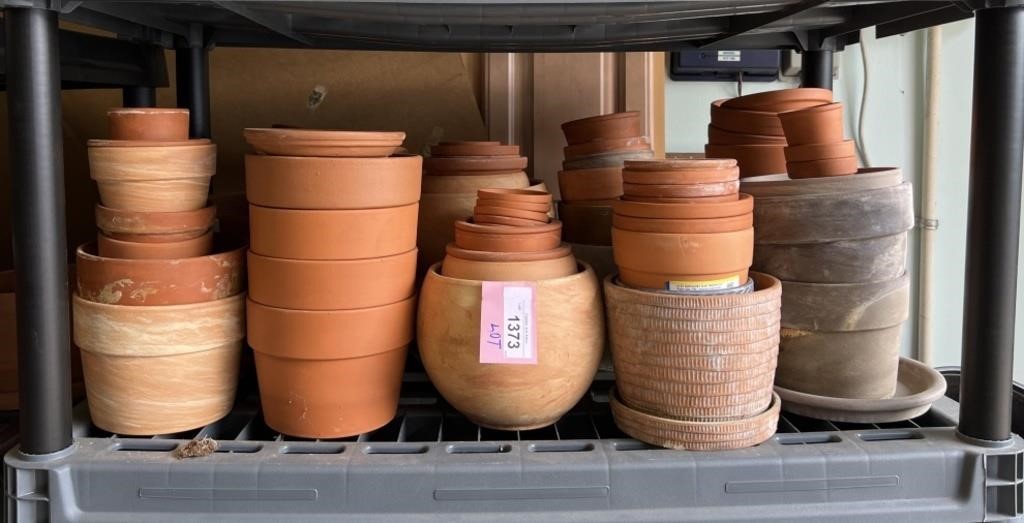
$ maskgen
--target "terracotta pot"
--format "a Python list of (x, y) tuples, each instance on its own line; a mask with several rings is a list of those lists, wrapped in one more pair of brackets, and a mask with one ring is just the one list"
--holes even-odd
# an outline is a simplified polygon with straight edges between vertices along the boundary
[(740, 194), (738, 200), (711, 204), (703, 203), (688, 203), (666, 204), (624, 201), (614, 202), (614, 211), (617, 215), (644, 218), (667, 219), (684, 219), (689, 220), (719, 218), (744, 215), (752, 212), (754, 207), (754, 198), (746, 194)]
[(243, 130), (243, 138), (257, 153), (284, 156), (329, 157), (385, 157), (394, 154), (401, 146), (405, 138), (405, 132), (372, 132), (283, 128), (247, 128)]
[(499, 215), (481, 214), (477, 213), (475, 208), (472, 223), (524, 227), (534, 226), (540, 223), (549, 223), (550, 218), (547, 214), (543, 214), (543, 220), (528, 219)]
[(621, 153), (625, 152), (650, 150), (651, 146), (646, 137), (642, 136), (635, 136), (624, 138), (617, 138), (597, 139), (575, 145), (569, 145), (563, 148), (564, 158), (569, 161), (584, 158), (611, 153)]
[(485, 261), (461, 258), (450, 253), (445, 258), (441, 266), (441, 272), (444, 276), (469, 280), (490, 281), (535, 281), (569, 276), (575, 273), (577, 269), (577, 263), (575, 257), (571, 254), (551, 259), (524, 261)]
[(441, 194), (462, 193), (471, 194), (475, 197), (477, 190), (484, 188), (527, 188), (530, 184), (527, 175), (523, 172), (518, 172), (491, 174), (471, 176), (443, 176), (435, 175), (422, 177), (422, 193), (427, 194)]
[(455, 243), (458, 247), (470, 250), (511, 252), (518, 251), (543, 251), (557, 248), (561, 243), (561, 222), (555, 220), (547, 224), (542, 224), (532, 227), (512, 227), (506, 226), (474, 224), (461, 219), (455, 222)]
[(528, 158), (519, 156), (501, 157), (476, 156), (478, 157), (432, 157), (423, 159), (423, 170), (426, 175), (441, 175), (445, 176), (466, 175), (486, 175), (498, 173), (511, 173), (524, 171), (528, 163)]
[(177, 259), (204, 256), (210, 253), (213, 247), (213, 232), (209, 231), (201, 236), (183, 240), (160, 242), (145, 242), (118, 240), (108, 237), (102, 233), (97, 234), (97, 243), (99, 256), (106, 258), (133, 259)]
[(719, 128), (709, 123), (708, 128), (708, 143), (719, 145), (740, 145), (747, 144), (786, 145), (785, 136), (763, 135), (743, 133), (738, 133)]
[(450, 242), (445, 249), (446, 255), (457, 257), (465, 260), (493, 262), (511, 262), (530, 261), (549, 260), (561, 258), (571, 254), (570, 244), (562, 243), (557, 248), (541, 251), (514, 251), (510, 252), (496, 251), (483, 251), (463, 249)]
[(719, 196), (689, 197), (671, 197), (643, 196), (623, 195), (622, 201), (641, 202), (663, 204), (685, 203), (694, 204), (704, 204), (730, 202), (738, 200), (738, 193)]
[(519, 156), (521, 148), (517, 145), (504, 145), (499, 142), (470, 142), (442, 142), (437, 145), (431, 147), (431, 157), (438, 157), (490, 156)]
[(724, 101), (723, 106), (728, 108), (780, 112), (805, 108), (832, 102), (833, 94), (831, 90), (820, 88), (793, 88), (761, 92), (732, 98)]
[(562, 235), (566, 242), (593, 245), (611, 245), (611, 238), (612, 206), (617, 200), (596, 200), (594, 201), (572, 202), (563, 201), (558, 203), (558, 216), (563, 225)]
[[(547, 223), (551, 220), (547, 212), (529, 211), (519, 209), (494, 206), (478, 205), (474, 209), (474, 223), (496, 223), (492, 221), (488, 221), (487, 217), (501, 217), (522, 220), (526, 220), (528, 226)], [(485, 219), (477, 220), (476, 217), (481, 217)]]
[(250, 203), (266, 207), (293, 209), (361, 209), (393, 207), (419, 202), (422, 160), (419, 156), (403, 155), (380, 158), (320, 158), (258, 155), (247, 155), (245, 159), (246, 194)]
[(293, 436), (312, 438), (339, 438), (368, 432), (387, 424), (396, 413), (407, 346), (412, 340), (416, 298), (412, 297), (399, 302), (371, 308), (325, 311), (305, 311), (268, 307), (249, 300), (248, 305), (248, 339), (254, 351), (264, 420), (274, 430)]
[(736, 159), (739, 165), (741, 177), (745, 177), (786, 172), (785, 147), (773, 145), (717, 145), (709, 144), (705, 146), (705, 154), (710, 158), (731, 158)]
[(558, 181), (561, 197), (565, 201), (595, 201), (615, 199), (623, 194), (622, 184), (623, 182), (622, 169), (618, 167), (606, 167), (593, 169), (582, 169), (558, 172)]
[(550, 211), (552, 195), (545, 191), (530, 189), (507, 189), (485, 188), (477, 191), (478, 205), (497, 206), (509, 208), (514, 208), (545, 213)]
[(477, 281), (443, 277), (435, 264), (428, 272), (422, 288), (417, 323), (417, 340), (422, 361), (431, 381), (449, 404), (476, 424), (500, 430), (525, 430), (546, 426), (556, 421), (586, 393), (596, 372), (604, 344), (604, 322), (600, 291), (593, 271), (585, 265), (572, 276), (534, 281), (537, 363), (517, 365), (480, 364), (480, 335), (482, 284)]
[(685, 185), (708, 184), (731, 182), (739, 180), (739, 169), (736, 161), (732, 159), (705, 159), (683, 160), (666, 160), (626, 161), (622, 173), (623, 182), (638, 185)]
[(235, 398), (239, 359), (244, 331), (244, 295), (240, 294), (233, 297), (196, 304), (128, 307), (91, 302), (75, 296), (73, 300), (74, 340), (82, 348), (86, 388), (91, 419), (97, 427), (116, 434), (133, 435), (169, 434), (201, 427), (219, 419), (229, 412)]
[(250, 299), (263, 305), (291, 309), (316, 310), (356, 309), (389, 304), (406, 299), (415, 292), (415, 273), (417, 250), (413, 250), (394, 256), (354, 260), (303, 260), (267, 257), (249, 252), (248, 260)]
[(629, 231), (667, 233), (714, 233), (734, 231), (753, 227), (753, 212), (741, 215), (728, 217), (701, 219), (657, 219), (626, 216), (615, 214), (613, 218), (613, 224), (616, 228)]
[(858, 168), (858, 164), (856, 156), (849, 156), (847, 157), (826, 159), (798, 162), (787, 162), (787, 170), (791, 179), (800, 179), (851, 175), (856, 174)]
[[(97, 226), (103, 233), (112, 238), (130, 241), (174, 241), (201, 236), (212, 228), (216, 220), (217, 208), (212, 205), (198, 210), (178, 212), (139, 212), (111, 209), (98, 204), (95, 208), (95, 219)], [(176, 239), (173, 235), (180, 235)]]
[(270, 257), (311, 260), (345, 260), (371, 258), (395, 255), (408, 252), (416, 247), (416, 236), (418, 204), (376, 209), (340, 210), (305, 210), (277, 209), (250, 205), (251, 251), (257, 254)]
[(244, 248), (225, 250), (205, 256), (171, 259), (125, 259), (98, 256), (95, 244), (84, 244), (77, 249), (77, 292), (82, 299), (112, 305), (150, 306), (190, 304), (218, 300), (234, 296), (245, 289), (245, 267)]
[(640, 112), (630, 111), (589, 117), (563, 123), (561, 127), (567, 143), (571, 145), (580, 144), (599, 139), (636, 137), (644, 134)]
[(722, 103), (727, 100), (717, 100), (711, 104), (711, 125), (724, 130), (736, 133), (747, 134), (777, 136), (785, 136), (777, 113), (772, 111), (766, 111), (748, 110), (724, 107)]
[(719, 196), (723, 197), (738, 194), (740, 184), (738, 180), (724, 182), (683, 185), (672, 184), (668, 185), (643, 184), (623, 183), (624, 195), (632, 197), (667, 198), (699, 198)]
[(115, 108), (107, 111), (110, 138), (114, 140), (184, 141), (189, 139), (189, 110), (180, 108)]
[(612, 167), (621, 167), (626, 160), (641, 160), (654, 158), (654, 154), (653, 150), (647, 149), (627, 152), (614, 152), (584, 157), (572, 160), (566, 160), (562, 162), (563, 170), (568, 171), (573, 170)]
[(199, 145), (127, 147), (89, 147), (88, 152), (91, 178), (96, 181), (103, 206), (113, 209), (151, 212), (174, 212), (196, 210), (206, 206), (210, 179), (216, 172), (216, 146), (212, 144)]
[(747, 273), (753, 258), (753, 228), (729, 232), (705, 234), (658, 233), (627, 231), (612, 227), (612, 235), (615, 261), (620, 270), (620, 276), (624, 284), (637, 288), (655, 289), (701, 287), (713, 284), (726, 288), (742, 285), (747, 281)]
[(843, 118), (842, 103), (835, 102), (778, 114), (785, 132), (788, 146), (793, 146), (839, 142), (844, 141), (843, 128)]
[(784, 152), (787, 162), (801, 162), (825, 159), (850, 157), (856, 155), (856, 150), (854, 140), (846, 140), (841, 142), (792, 146), (787, 146)]

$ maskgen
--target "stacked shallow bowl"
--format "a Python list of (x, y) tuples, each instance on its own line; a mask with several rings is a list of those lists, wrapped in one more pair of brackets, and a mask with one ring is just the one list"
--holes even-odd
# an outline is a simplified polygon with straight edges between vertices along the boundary
[(785, 150), (787, 139), (778, 114), (832, 102), (832, 92), (826, 89), (812, 88), (796, 88), (759, 93), (716, 101), (711, 104), (711, 122), (708, 128), (708, 145), (704, 148), (708, 158), (732, 158), (738, 161), (742, 177), (781, 173), (786, 172), (786, 161)]
[(826, 103), (810, 107), (781, 113), (779, 116), (788, 144), (784, 152), (787, 163), (787, 172), (790, 178), (795, 179), (851, 175), (856, 173), (858, 167), (854, 141), (844, 140), (843, 127), (843, 111), (841, 103)]
[(247, 129), (244, 136), (257, 153), (246, 156), (246, 185), (250, 208), (248, 336), (254, 351), (264, 418), (269, 427), (292, 436), (315, 438), (344, 437), (371, 431), (389, 422), (395, 415), (407, 347), (412, 340), (415, 309), (416, 230), (420, 187), (421, 157), (395, 154), (405, 134), (283, 129)]
[(97, 244), (85, 244), (77, 250), (77, 292), (73, 299), (74, 340), (81, 349), (91, 419), (99, 427), (112, 433), (135, 435), (166, 434), (197, 428), (221, 418), (230, 410), (235, 394), (244, 328), (244, 261), (239, 246), (214, 245), (212, 230), (217, 210), (206, 205), (209, 181), (215, 170), (217, 148), (207, 140), (188, 140), (188, 111), (183, 109), (116, 109), (109, 112), (111, 139), (89, 141), (90, 171), (99, 186), (101, 203), (95, 213), (100, 231)]
[(596, 371), (604, 344), (602, 304), (597, 279), (588, 265), (578, 263), (561, 239), (561, 223), (548, 217), (552, 195), (542, 191), (514, 189), (484, 189), (479, 191), (472, 218), (456, 221), (454, 239), (442, 264), (435, 264), (427, 274), (422, 288), (417, 333), (419, 350), (426, 371), (441, 394), (454, 407), (480, 426), (503, 430), (526, 430), (553, 424), (578, 401), (588, 389)]

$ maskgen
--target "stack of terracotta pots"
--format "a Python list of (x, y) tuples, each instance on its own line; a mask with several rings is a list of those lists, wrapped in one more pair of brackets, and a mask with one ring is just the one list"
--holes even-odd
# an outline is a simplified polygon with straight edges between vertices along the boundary
[(81, 349), (89, 407), (93, 422), (102, 429), (119, 434), (140, 435), (174, 433), (199, 427), (225, 416), (234, 400), (244, 328), (244, 259), (238, 246), (214, 246), (212, 228), (217, 210), (207, 204), (208, 185), (216, 165), (216, 147), (207, 140), (188, 140), (188, 111), (183, 109), (116, 109), (109, 112), (111, 139), (89, 141), (90, 171), (99, 186), (101, 203), (95, 213), (100, 231), (97, 244), (85, 244), (77, 250), (77, 292), (73, 299), (74, 340)]
[(254, 352), (264, 419), (268, 426), (287, 435), (312, 438), (338, 438), (364, 433), (382, 427), (395, 416), (407, 348), (412, 339), (415, 309), (416, 234), (422, 158), (414, 155), (395, 154), (405, 134), (287, 129), (247, 129), (244, 136), (257, 153), (246, 156), (246, 186), (250, 207), (248, 337)]
[(527, 430), (553, 424), (588, 391), (604, 347), (603, 309), (597, 279), (589, 266), (576, 261), (567, 245), (561, 242), (561, 222), (547, 218), (552, 195), (541, 191), (506, 189), (480, 189), (472, 217), (456, 222), (454, 239), (443, 262), (429, 268), (421, 293), (417, 331), (419, 351), (426, 371), (442, 396), (454, 407), (480, 426), (503, 430)]
[(857, 172), (858, 165), (854, 141), (844, 140), (843, 125), (843, 112), (841, 103), (825, 103), (820, 105), (779, 113), (788, 146), (784, 150), (789, 177), (794, 179), (851, 175)]
[(708, 145), (704, 148), (708, 158), (732, 158), (738, 161), (742, 177), (782, 173), (786, 172), (786, 151), (787, 139), (779, 115), (781, 113), (821, 105), (832, 101), (832, 92), (826, 89), (814, 88), (794, 88), (753, 94), (729, 99), (717, 100), (711, 104), (711, 122), (708, 128)]

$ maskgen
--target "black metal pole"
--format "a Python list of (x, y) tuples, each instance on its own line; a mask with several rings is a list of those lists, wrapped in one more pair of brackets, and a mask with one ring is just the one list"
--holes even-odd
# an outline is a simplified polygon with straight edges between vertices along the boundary
[(816, 87), (829, 89), (833, 88), (833, 50), (809, 50), (802, 53), (801, 76), (803, 87)]
[(177, 106), (190, 109), (190, 137), (195, 138), (207, 138), (211, 137), (209, 78), (208, 50), (203, 47), (187, 47), (176, 49), (176, 68)]
[(962, 357), (961, 400), (959, 433), (978, 440), (1003, 441), (1010, 437), (1011, 405), (1018, 242), (1024, 149), (1024, 7), (985, 8), (976, 12), (974, 79), (966, 271)]
[(57, 12), (40, 9), (8, 8), (5, 12), (10, 174), (12, 179), (13, 234), (16, 289), (21, 451), (27, 454), (49, 454), (69, 447), (72, 443), (71, 421), (69, 306), (61, 115), (60, 80)]
[(156, 91), (155, 87), (147, 86), (133, 86), (122, 88), (123, 104), (124, 107), (156, 107)]

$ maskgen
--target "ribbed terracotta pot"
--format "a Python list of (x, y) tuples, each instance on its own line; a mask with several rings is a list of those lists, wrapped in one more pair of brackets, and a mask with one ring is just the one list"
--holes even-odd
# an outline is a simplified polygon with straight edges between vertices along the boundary
[(570, 276), (576, 272), (577, 266), (576, 260), (571, 253), (557, 258), (532, 260), (515, 261), (481, 260), (459, 257), (450, 251), (443, 261), (441, 267), (441, 274), (448, 277), (468, 280), (491, 281), (533, 281)]
[(499, 173), (523, 172), (528, 163), (527, 157), (513, 156), (508, 157), (500, 156), (476, 156), (474, 157), (437, 157), (425, 158), (423, 162), (424, 174), (429, 175), (456, 176), (487, 175)]
[(708, 126), (708, 143), (718, 145), (733, 145), (754, 144), (775, 145), (786, 146), (785, 136), (765, 135), (735, 132), (719, 128), (710, 123)]
[(811, 107), (832, 102), (833, 94), (831, 90), (820, 88), (794, 88), (768, 91), (741, 96), (725, 100), (722, 105), (728, 108), (777, 112), (782, 112)]
[(789, 146), (796, 146), (840, 142), (844, 141), (843, 130), (843, 117), (842, 104), (837, 102), (820, 105), (798, 110), (780, 113), (778, 117), (781, 122)]
[(521, 148), (517, 145), (507, 145), (494, 141), (459, 141), (457, 142), (442, 142), (431, 147), (431, 157), (454, 157), (477, 156), (519, 156)]
[(210, 181), (216, 170), (216, 145), (208, 143), (170, 146), (159, 145), (134, 147), (98, 146), (91, 140), (88, 152), (91, 178), (96, 181), (102, 205), (112, 209), (151, 212), (176, 212), (200, 209), (206, 206)]
[(558, 172), (558, 180), (561, 197), (563, 201), (598, 201), (615, 199), (623, 194), (622, 184), (623, 182), (622, 169), (617, 167), (607, 167), (592, 169), (582, 169)]
[(189, 139), (189, 110), (182, 108), (115, 108), (107, 111), (110, 140), (176, 141), (185, 141)]
[(612, 205), (619, 200), (596, 200), (594, 201), (572, 202), (562, 201), (558, 203), (558, 216), (563, 225), (562, 236), (566, 242), (593, 245), (611, 245)]
[(523, 227), (477, 224), (471, 223), (464, 220), (456, 221), (454, 238), (457, 247), (470, 250), (512, 252), (523, 251), (543, 251), (556, 248), (561, 244), (561, 223), (556, 220), (546, 224), (540, 224), (530, 227)]
[(717, 100), (711, 104), (711, 125), (724, 130), (736, 133), (777, 136), (784, 136), (783, 129), (777, 112), (742, 109), (725, 107), (723, 103), (728, 100)]
[(746, 177), (770, 174), (786, 173), (785, 146), (781, 145), (717, 145), (709, 144), (704, 147), (707, 158), (731, 158), (736, 159), (740, 168), (740, 177)]
[(419, 202), (422, 158), (414, 155), (401, 155), (382, 158), (354, 158), (350, 157), (324, 158), (255, 155), (246, 155), (245, 162), (246, 194), (250, 203), (261, 206), (289, 209), (363, 209), (393, 207)]
[(623, 283), (631, 287), (648, 289), (703, 288), (710, 286), (730, 288), (744, 284), (747, 280), (747, 273), (753, 258), (753, 228), (729, 232), (705, 234), (661, 233), (627, 231), (613, 228), (612, 235), (615, 260)]
[(476, 191), (483, 188), (526, 188), (530, 185), (528, 176), (523, 172), (519, 171), (507, 173), (489, 174), (473, 176), (443, 176), (435, 175), (422, 177), (422, 193), (427, 194), (472, 194), (475, 200)]
[(405, 253), (384, 257), (349, 260), (305, 260), (267, 257), (248, 252), (248, 264), (250, 279), (249, 297), (253, 301), (268, 306), (290, 309), (317, 310), (359, 309), (394, 303), (406, 299), (415, 292), (415, 273), (417, 250), (413, 249)]
[(744, 215), (752, 212), (754, 208), (754, 198), (746, 194), (740, 194), (738, 200), (715, 203), (679, 203), (671, 204), (625, 201), (614, 202), (614, 213), (623, 216), (643, 218), (689, 220), (722, 218), (727, 217)]
[(201, 236), (175, 241), (162, 241), (158, 242), (146, 241), (128, 241), (111, 238), (102, 233), (97, 234), (97, 243), (99, 256), (106, 258), (135, 259), (177, 259), (204, 256), (210, 253), (213, 247), (213, 231), (208, 231)]
[(569, 145), (563, 148), (564, 159), (569, 161), (584, 158), (611, 153), (622, 153), (636, 151), (644, 151), (652, 149), (646, 137), (642, 136), (634, 136), (623, 138), (600, 138), (583, 143), (574, 145)]
[(314, 260), (336, 260), (374, 258), (405, 253), (416, 247), (418, 204), (376, 209), (330, 210), (308, 210), (278, 209), (250, 205), (251, 251), (257, 254), (269, 257)]
[(787, 171), (791, 179), (800, 179), (826, 177), (851, 175), (856, 174), (858, 167), (858, 162), (856, 156), (850, 156), (839, 158), (830, 158), (799, 162), (787, 162)]
[(764, 411), (770, 403), (778, 355), (782, 284), (774, 277), (752, 272), (756, 290), (748, 294), (718, 295), (682, 295), (632, 289), (622, 286), (612, 277), (605, 278), (604, 287), (609, 332), (616, 377), (616, 388), (625, 404), (649, 413), (679, 420), (700, 421), (738, 419), (754, 416)]
[(195, 304), (160, 306), (127, 306), (100, 304), (74, 296), (74, 340), (81, 348), (91, 420), (97, 427), (116, 434), (133, 435), (170, 434), (201, 427), (219, 419), (228, 413), (235, 398), (240, 351), (245, 331), (244, 294), (223, 299)]
[(156, 242), (177, 241), (199, 237), (209, 231), (216, 221), (217, 208), (212, 205), (198, 210), (178, 212), (139, 212), (111, 209), (97, 204), (95, 210), (95, 219), (98, 228), (108, 237), (121, 240), (152, 243)]
[(536, 335), (537, 364), (480, 364), (482, 284), (478, 281), (450, 278), (440, 275), (436, 264), (428, 272), (422, 288), (417, 323), (417, 340), (422, 361), (431, 381), (449, 404), (476, 424), (500, 430), (524, 430), (546, 426), (555, 422), (586, 393), (597, 370), (604, 344), (604, 321), (600, 290), (594, 272), (584, 264), (573, 276), (535, 281)]
[(613, 138), (626, 138), (642, 136), (644, 132), (639, 111), (629, 111), (589, 117), (563, 123), (561, 127), (567, 143), (571, 145), (582, 144), (593, 140)]
[(258, 153), (271, 155), (311, 157), (385, 157), (394, 154), (401, 146), (405, 138), (405, 132), (375, 132), (281, 128), (248, 128), (243, 130), (243, 136), (248, 144)]
[(338, 438), (369, 432), (386, 424), (395, 416), (408, 343), (412, 342), (416, 298), (412, 297), (399, 302), (371, 308), (325, 311), (291, 310), (264, 306), (250, 300), (248, 304), (248, 340), (254, 351), (263, 413), (267, 425), (280, 433), (307, 438)]

